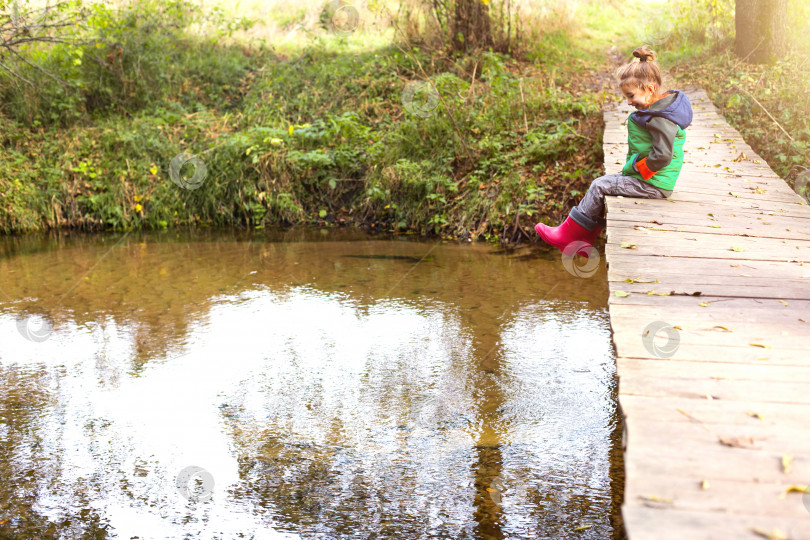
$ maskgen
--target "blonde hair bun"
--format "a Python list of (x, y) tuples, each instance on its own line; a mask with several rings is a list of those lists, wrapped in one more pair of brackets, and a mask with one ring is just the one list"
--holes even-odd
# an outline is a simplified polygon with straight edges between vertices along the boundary
[(639, 47), (633, 51), (633, 56), (640, 59), (640, 61), (655, 61), (656, 59), (655, 53), (647, 47)]

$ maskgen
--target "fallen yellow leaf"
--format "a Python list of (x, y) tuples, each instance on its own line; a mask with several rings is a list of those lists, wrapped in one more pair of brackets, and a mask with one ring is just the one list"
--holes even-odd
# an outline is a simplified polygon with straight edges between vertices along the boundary
[(788, 493), (793, 492), (810, 493), (810, 486), (806, 485), (790, 485), (780, 494), (779, 498), (784, 499)]
[(782, 531), (778, 529), (774, 529), (770, 532), (765, 531), (759, 528), (752, 528), (751, 530), (757, 534), (766, 538), (770, 540), (787, 540), (788, 537)]
[(639, 495), (638, 497), (643, 500), (650, 501), (660, 502), (665, 503), (671, 503), (672, 501), (671, 499), (665, 498), (655, 495)]

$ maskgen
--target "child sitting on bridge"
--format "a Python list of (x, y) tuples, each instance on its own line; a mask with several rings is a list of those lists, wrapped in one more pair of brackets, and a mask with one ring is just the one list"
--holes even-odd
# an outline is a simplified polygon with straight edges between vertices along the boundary
[(671, 195), (683, 164), (685, 131), (692, 121), (691, 103), (685, 94), (677, 90), (660, 93), (662, 84), (661, 71), (651, 50), (641, 47), (632, 52), (637, 59), (621, 67), (617, 73), (621, 90), (630, 105), (637, 109), (628, 118), (628, 152), (626, 162), (621, 173), (603, 176), (594, 180), (586, 194), (561, 225), (552, 228), (539, 222), (534, 228), (545, 242), (573, 256), (574, 251), (588, 258), (593, 243), (607, 223), (603, 217), (605, 205), (604, 200), (606, 195), (619, 195), (638, 198), (663, 198)]

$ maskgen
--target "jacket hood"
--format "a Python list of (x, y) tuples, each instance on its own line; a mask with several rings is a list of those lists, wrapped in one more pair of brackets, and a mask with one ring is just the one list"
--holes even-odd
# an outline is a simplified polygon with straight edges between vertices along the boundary
[(668, 119), (682, 128), (685, 129), (691, 124), (693, 116), (691, 103), (686, 95), (682, 92), (678, 90), (669, 90), (668, 94), (675, 94), (674, 101), (662, 109), (644, 109), (636, 111), (632, 115), (633, 120), (638, 124), (646, 128), (646, 124), (654, 117), (662, 117)]

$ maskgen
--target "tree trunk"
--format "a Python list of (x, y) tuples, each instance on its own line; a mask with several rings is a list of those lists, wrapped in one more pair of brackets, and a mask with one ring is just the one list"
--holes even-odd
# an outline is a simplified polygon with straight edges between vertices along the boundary
[(492, 40), (488, 7), (480, 0), (456, 0), (456, 8), (452, 26), (453, 36), (453, 50), (459, 51), (492, 46)]
[(787, 17), (787, 0), (736, 0), (736, 8), (735, 23), (736, 31), (735, 52), (741, 58), (752, 63), (772, 63), (784, 55), (786, 47)]

